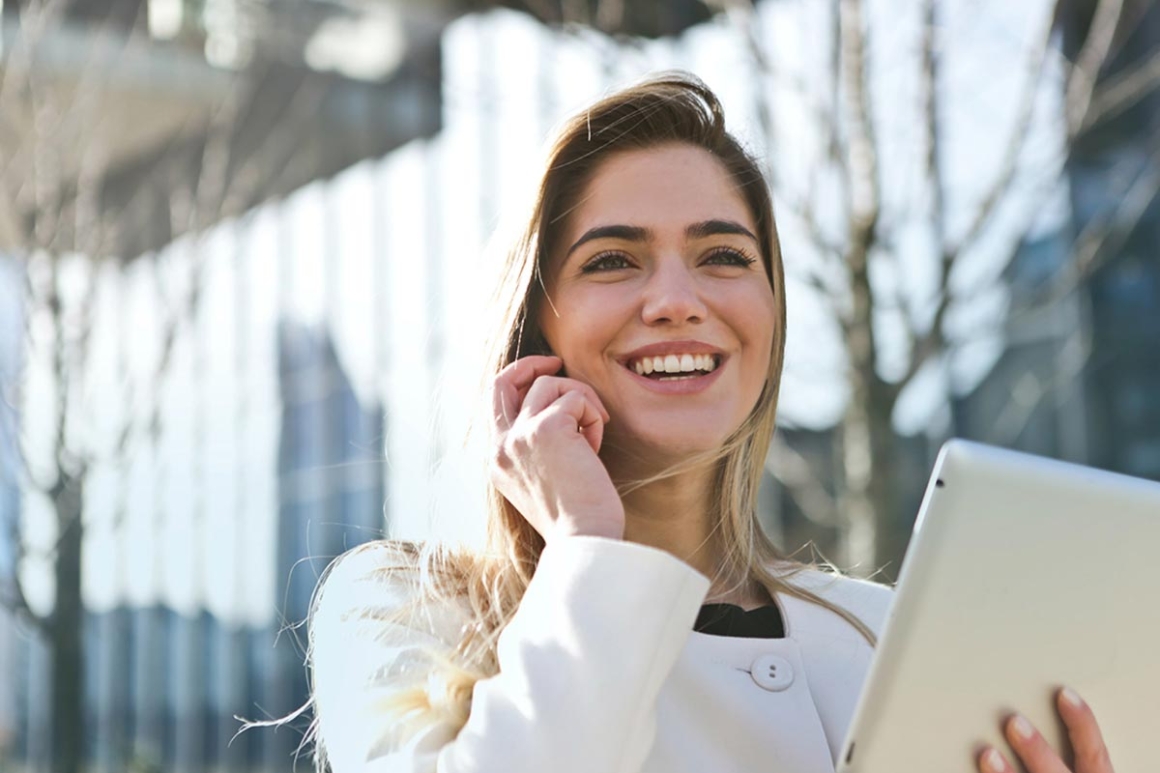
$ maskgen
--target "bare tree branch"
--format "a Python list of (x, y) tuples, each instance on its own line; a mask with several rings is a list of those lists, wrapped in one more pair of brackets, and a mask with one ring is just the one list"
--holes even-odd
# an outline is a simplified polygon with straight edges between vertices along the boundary
[(836, 115), (826, 115), (811, 91), (800, 80), (776, 71), (760, 36), (754, 5), (746, 0), (727, 0), (709, 4), (711, 8), (719, 6), (724, 8), (737, 33), (744, 41), (760, 77), (755, 80), (755, 111), (765, 153), (765, 175), (771, 188), (778, 193), (777, 208), (783, 214), (787, 212), (802, 225), (825, 265), (800, 270), (794, 277), (819, 292), (834, 314), (841, 317), (843, 312), (837, 300), (844, 290), (833, 285), (827, 276), (827, 269), (839, 274), (842, 267), (843, 247), (828, 236), (818, 220), (816, 211), (809, 199), (809, 194), (800, 199), (793, 196), (777, 165), (772, 161), (772, 151), (777, 146), (776, 111), (771, 95), (770, 84), (784, 81), (791, 85), (813, 116), (817, 125), (828, 133), (827, 150), (837, 157), (835, 134)]
[[(26, 86), (36, 45), (43, 37), (45, 31), (58, 22), (66, 7), (65, 0), (31, 0), (21, 7), (21, 33), (10, 50), (0, 61), (3, 65), (0, 69), (0, 115), (13, 114), (9, 112), (8, 99), (18, 99)], [(20, 85), (16, 87), (11, 86), (11, 79), (16, 80)], [(16, 96), (11, 95), (13, 88), (18, 90)]]
[[(296, 88), (285, 109), (284, 115), (277, 120), (274, 131), (265, 138), (258, 150), (247, 157), (231, 175), (227, 185), (219, 197), (218, 212), (234, 211), (250, 200), (260, 185), (277, 188), (289, 170), (293, 157), (299, 146), (302, 131), (315, 117), (326, 92), (326, 85), (321, 79), (307, 78)], [(261, 172), (269, 169), (278, 169), (282, 173), (272, 179), (263, 178)], [(238, 89), (234, 96), (241, 102), (250, 92)], [(225, 116), (232, 115), (228, 110), (223, 110), (220, 115)]]
[(1111, 255), (1121, 247), (1160, 193), (1160, 143), (1156, 143), (1148, 162), (1119, 201), (1116, 207), (1089, 222), (1077, 237), (1074, 258), (1068, 263), (1069, 270), (1061, 281), (1073, 284), (1095, 272)]
[(871, 98), (865, 51), (865, 28), (862, 13), (862, 0), (841, 0), (840, 32), (841, 36), (843, 82), (845, 89), (850, 131), (847, 139), (848, 183), (852, 232), (849, 252), (864, 252), (874, 240), (879, 215), (881, 182), (879, 178), (876, 143), (870, 106)]
[(801, 283), (817, 292), (834, 312), (840, 314), (833, 290), (830, 286), (828, 280), (813, 266), (794, 265), (793, 269), (786, 269), (786, 277)]
[(925, 152), (925, 174), (930, 197), (931, 220), (936, 244), (941, 248), (945, 241), (945, 204), (943, 192), (944, 177), (940, 149), (939, 120), (939, 58), (936, 53), (936, 40), (937, 18), (936, 0), (923, 0), (920, 76)]
[[(1117, 202), (1115, 206), (1091, 219), (1072, 242), (1067, 254), (1060, 259), (1062, 268), (1040, 287), (1026, 291), (1020, 308), (1013, 310), (1005, 317), (994, 320), (994, 324), (973, 329), (971, 338), (949, 340), (948, 345), (961, 346), (988, 335), (1002, 334), (1009, 325), (1019, 323), (1024, 317), (1061, 301), (1074, 292), (1120, 250), (1150, 208), (1160, 197), (1160, 142), (1154, 142), (1151, 156), (1138, 170), (1136, 176), (1125, 181), (1122, 188), (1110, 192), (1109, 200)], [(1023, 249), (1025, 242), (1015, 241), (998, 264), (1000, 268), (996, 272), (958, 290), (950, 302), (976, 296), (996, 285)], [(1025, 230), (1038, 213), (1037, 197), (1033, 197), (1022, 219)], [(1138, 166), (1132, 161), (1125, 161), (1125, 165)], [(1115, 180), (1119, 175), (1109, 175)]]
[(1048, 396), (1059, 393), (1063, 388), (1079, 379), (1091, 358), (1092, 350), (1089, 338), (1078, 334), (1066, 343), (1056, 359), (1060, 367), (1047, 379), (1030, 372), (1023, 374), (1012, 387), (1010, 399), (996, 416), (986, 437), (989, 442), (1004, 446), (1012, 446), (1026, 428), (1036, 411)]
[(50, 288), (46, 303), (53, 345), (52, 353), (53, 357), (54, 405), (53, 445), (55, 460), (56, 473), (51, 492), (57, 489), (68, 470), (68, 462), (67, 458), (69, 402), (70, 393), (68, 375), (67, 347), (64, 339), (63, 304), (60, 294), (60, 257), (54, 253), (49, 256), (50, 276)]
[[(310, 88), (304, 84), (296, 92), (277, 130), (269, 135), (258, 152), (248, 157), (226, 180), (225, 172), (230, 160), (228, 140), (248, 91), (235, 86), (225, 104), (213, 112), (214, 124), (210, 129), (200, 168), (210, 170), (198, 176), (197, 183), (192, 190), (175, 187), (169, 209), (174, 233), (189, 227), (202, 228), (233, 207), (249, 199), (264, 181), (261, 172), (265, 169), (285, 169), (284, 159), (295, 150), (301, 129), (315, 113), (323, 92), (320, 84)], [(140, 423), (129, 419), (121, 428), (111, 448), (103, 454), (114, 465), (124, 465), (131, 454), (134, 436), (143, 435), (156, 441), (161, 431), (161, 396), (183, 326), (196, 317), (204, 282), (204, 259), (197, 257), (190, 262), (186, 292), (178, 304), (168, 308), (161, 326), (161, 345), (151, 372), (151, 390)], [(164, 297), (159, 268), (159, 256), (153, 256), (153, 277), (158, 289), (158, 297)], [(140, 399), (130, 385), (129, 405), (137, 405)], [(200, 233), (191, 248), (193, 255), (200, 255)], [(203, 187), (217, 192), (217, 196), (203, 195)]]
[(920, 76), (925, 151), (924, 166), (927, 189), (930, 197), (930, 219), (933, 241), (939, 260), (937, 287), (938, 303), (932, 320), (925, 332), (921, 332), (913, 310), (908, 310), (906, 330), (910, 358), (905, 374), (892, 386), (895, 400), (902, 390), (944, 345), (943, 322), (949, 306), (949, 279), (955, 256), (946, 244), (946, 207), (944, 193), (944, 170), (941, 157), (939, 126), (939, 59), (936, 53), (937, 8), (935, 0), (924, 0), (922, 16), (922, 30)]
[(834, 527), (839, 523), (837, 502), (814, 473), (808, 460), (786, 443), (781, 435), (775, 433), (766, 461), (766, 469), (781, 483), (807, 519), (821, 526)]
[(1086, 117), (1099, 76), (1111, 49), (1124, 7), (1124, 0), (1098, 0), (1088, 32), (1069, 75), (1065, 96), (1065, 115), (1069, 136), (1074, 139), (1079, 133), (1086, 121)]
[(842, 45), (840, 6), (837, 2), (832, 2), (832, 12), (829, 17), (830, 25), (828, 33), (828, 47), (830, 58), (828, 70), (829, 100), (829, 110), (818, 112), (828, 118), (823, 129), (826, 140), (826, 156), (845, 179), (848, 175), (847, 160), (841, 149), (839, 138), (839, 120), (841, 111), (842, 75), (841, 59)]
[[(952, 190), (943, 161), (946, 128), (940, 121), (944, 92), (940, 77), (941, 39), (938, 0), (922, 0), (919, 46), (921, 153), (937, 288), (929, 306), (906, 305), (909, 296), (900, 282), (892, 295), (886, 283), (870, 281), (870, 266), (893, 257), (888, 244), (891, 226), (882, 210), (887, 181), (882, 181), (871, 103), (877, 103), (868, 86), (867, 39), (862, 1), (835, 0), (834, 94), (844, 100), (829, 120), (819, 121), (818, 133), (838, 126), (840, 146), (830, 159), (819, 159), (820, 168), (839, 169), (845, 198), (844, 233), (836, 239), (825, 239), (829, 220), (809, 196), (787, 196), (785, 181), (770, 175), (785, 212), (799, 221), (806, 236), (824, 253), (829, 249), (845, 258), (839, 271), (803, 272), (803, 282), (822, 293), (842, 275), (848, 308), (839, 316), (849, 368), (850, 394), (836, 439), (842, 479), (832, 512), (792, 460), (776, 449), (769, 458), (770, 468), (802, 506), (808, 516), (833, 512), (851, 556), (865, 561), (899, 554), (889, 515), (897, 503), (897, 466), (890, 466), (900, 451), (891, 418), (900, 392), (923, 369), (961, 344), (948, 338), (945, 323), (954, 303), (973, 288), (950, 288), (959, 259), (976, 253), (999, 219), (1011, 214), (1024, 234), (1035, 224), (1046, 194), (1060, 181), (1081, 126), (1083, 131), (1133, 105), (1160, 83), (1160, 55), (1110, 82), (1097, 81), (1117, 44), (1117, 31), (1133, 13), (1122, 0), (1101, 0), (1075, 65), (1061, 63), (1054, 38), (1066, 0), (1058, 0), (1033, 30), (1021, 59), (1023, 80), (1016, 84), (1018, 102), (1012, 106), (1009, 135), (1002, 137), (995, 168), (979, 188), (979, 197), (960, 227), (951, 224)], [(1160, 177), (1151, 168), (1134, 178), (1112, 213), (1085, 228), (1070, 257), (1070, 267), (1051, 284), (1057, 294), (1073, 288), (1119, 248), (1156, 197)], [(1067, 121), (1059, 135), (1066, 149), (1049, 173), (1030, 173), (1029, 139), (1046, 77), (1060, 73), (1066, 94)], [(904, 315), (910, 352), (901, 380), (887, 384), (877, 373), (876, 319), (893, 304)], [(755, 38), (751, 12), (746, 12), (752, 60), (769, 69), (768, 53)], [(1003, 258), (1000, 273), (1013, 261), (1020, 248), (1017, 238)], [(1004, 333), (1001, 319), (994, 333)]]
[(231, 139), (240, 115), (243, 89), (236, 81), (227, 91), (226, 97), (218, 108), (211, 115), (199, 166), (200, 172), (191, 197), (196, 206), (184, 228), (197, 233), (220, 217), (227, 202), (230, 186), (229, 169), (232, 157)]
[(1083, 134), (1101, 122), (1113, 118), (1132, 107), (1148, 95), (1156, 91), (1160, 83), (1160, 51), (1142, 63), (1127, 71), (1118, 74), (1101, 85), (1091, 98), (1089, 110), (1085, 113), (1079, 133)]
[(847, 167), (846, 189), (849, 205), (846, 263), (849, 278), (850, 304), (849, 324), (844, 328), (844, 336), (856, 392), (877, 385), (877, 348), (873, 320), (875, 295), (869, 272), (869, 260), (878, 234), (881, 194), (877, 155), (870, 105), (869, 76), (866, 65), (865, 40), (862, 0), (841, 0), (840, 38), (843, 86), (847, 104), (848, 132), (846, 145)]
[(9, 583), (5, 583), (4, 593), (0, 598), (0, 604), (26, 623), (30, 625), (40, 634), (47, 637), (51, 628), (51, 621), (35, 612), (27, 600), (22, 583), (19, 576), (19, 568), (24, 559), (25, 555), (20, 538), (18, 525), (11, 530), (13, 543), (18, 546), (13, 566), (13, 574)]
[[(768, 96), (768, 86), (775, 85), (789, 89), (801, 100), (811, 124), (823, 138), (823, 146), (828, 158), (836, 163), (842, 162), (837, 140), (837, 89), (835, 85), (833, 103), (828, 106), (823, 104), (814, 82), (799, 75), (775, 68), (766, 48), (767, 44), (762, 35), (756, 16), (756, 6), (749, 0), (703, 0), (711, 10), (723, 9), (737, 33), (743, 40), (760, 77), (757, 82), (759, 90), (757, 117), (768, 148), (774, 148), (776, 133), (772, 128), (776, 113)], [(838, 59), (837, 12), (834, 13), (833, 66), (836, 78)]]
[(1049, 17), (1036, 44), (1028, 55), (1024, 85), (1019, 101), (1019, 111), (1015, 119), (996, 177), (981, 200), (974, 217), (964, 232), (953, 245), (943, 244), (942, 248), (950, 257), (944, 257), (952, 262), (961, 254), (971, 248), (988, 225), (998, 206), (1009, 193), (1018, 168), (1022, 149), (1026, 141), (1034, 112), (1035, 96), (1047, 62), (1054, 21)]
[[(843, 263), (844, 247), (827, 235), (817, 217), (816, 209), (809, 201), (792, 199), (787, 196), (778, 198), (778, 208), (783, 212), (787, 212), (803, 226), (811, 242), (819, 251), (823, 260), (829, 268), (840, 268)], [(774, 190), (788, 191), (788, 187), (777, 172), (771, 170), (769, 177)]]
[[(1063, 269), (1037, 291), (1030, 293), (1025, 303), (1030, 308), (1056, 303), (1077, 290), (1083, 281), (1089, 278), (1119, 251), (1150, 209), (1160, 198), (1160, 138), (1154, 138), (1149, 156), (1142, 165), (1133, 160), (1125, 160), (1124, 165), (1134, 168), (1137, 175), (1125, 179), (1122, 187), (1112, 192), (1108, 200), (1116, 202), (1115, 206), (1098, 214), (1086, 223), (1073, 242), (1070, 250), (1063, 262)], [(1015, 258), (1020, 245), (1014, 245), (1004, 264), (1009, 265)], [(981, 290), (978, 286), (965, 288), (962, 295)], [(1035, 213), (1032, 206), (1025, 219), (1029, 222)], [(1018, 318), (1018, 312), (1014, 312), (1013, 320)]]
[[(72, 316), (69, 366), (74, 375), (73, 382), (82, 382), (89, 360), (94, 308), (100, 286), (100, 260), (105, 253), (108, 233), (100, 216), (102, 179), (107, 169), (107, 152), (100, 141), (84, 144), (78, 170), (74, 205), (73, 242), (77, 245), (87, 244), (92, 246), (85, 251), (89, 258), (84, 267), (88, 275), (81, 298), (77, 301)], [(98, 123), (96, 116), (100, 101), (105, 91), (103, 83), (101, 89), (91, 85), (92, 91), (78, 91), (76, 114), (69, 118), (81, 127), (91, 127)], [(92, 464), (92, 448), (78, 448), (76, 452), (82, 473)]]
[(4, 583), (3, 593), (0, 597), (0, 604), (42, 634), (47, 635), (49, 622), (33, 610), (26, 597), (19, 573), (27, 552), (25, 544), (21, 536), (21, 522), (19, 512), (7, 513), (5, 526), (9, 543), (13, 550), (12, 575), (9, 582)]
[[(954, 299), (948, 284), (950, 272), (960, 255), (977, 241), (1001, 202), (1012, 191), (1019, 158), (1027, 137), (1034, 106), (1034, 94), (1049, 57), (1049, 46), (1055, 18), (1050, 18), (1038, 45), (1029, 58), (1029, 73), (1021, 102), (1021, 108), (1000, 166), (1000, 172), (964, 234), (954, 246), (943, 243), (940, 264), (940, 293), (933, 321), (926, 333), (915, 338), (909, 367), (897, 386), (902, 389), (946, 344), (942, 328), (945, 316)], [(1088, 115), (1097, 76), (1111, 51), (1115, 32), (1123, 11), (1123, 0), (1101, 0), (1096, 10), (1091, 29), (1068, 79), (1068, 122), (1071, 127), (1076, 120), (1085, 130), (1100, 119)], [(1160, 54), (1125, 76), (1115, 91), (1100, 91), (1094, 104), (1109, 106), (1130, 103), (1155, 88), (1160, 80)], [(1072, 285), (1091, 273), (1089, 265), (1096, 253), (1103, 254), (1103, 244), (1115, 244), (1115, 234), (1122, 231), (1124, 214), (1138, 205), (1149, 184), (1142, 175), (1140, 185), (1134, 185), (1135, 196), (1122, 202), (1116, 227), (1093, 234), (1087, 250), (1080, 249), (1075, 256), (1078, 273), (1066, 281)], [(1017, 253), (1017, 244), (1002, 265), (1007, 266)], [(1143, 212), (1127, 217), (1133, 227)], [(933, 5), (933, 0), (927, 0), (929, 10)], [(930, 137), (937, 134), (928, 129)]]

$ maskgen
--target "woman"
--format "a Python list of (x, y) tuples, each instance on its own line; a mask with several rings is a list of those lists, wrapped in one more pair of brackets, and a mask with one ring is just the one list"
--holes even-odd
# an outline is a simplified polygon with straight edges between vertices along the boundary
[[(501, 290), (492, 384), (489, 548), (480, 555), (380, 542), (356, 549), (338, 561), (320, 590), (311, 631), (319, 746), (335, 771), (783, 771), (833, 771), (890, 597), (888, 588), (799, 565), (781, 557), (756, 524), (756, 492), (774, 423), (785, 336), (782, 264), (769, 194), (757, 166), (727, 132), (716, 96), (692, 77), (673, 74), (604, 98), (564, 126), (552, 148), (527, 230), (509, 255)], [(1076, 773), (1111, 773), (1098, 729), (1088, 708), (1058, 698), (1077, 754)], [(1012, 716), (1006, 728), (1012, 747), (1032, 773), (1070, 770), (1026, 722)], [(988, 773), (1013, 769), (998, 750), (985, 750), (976, 763)]]

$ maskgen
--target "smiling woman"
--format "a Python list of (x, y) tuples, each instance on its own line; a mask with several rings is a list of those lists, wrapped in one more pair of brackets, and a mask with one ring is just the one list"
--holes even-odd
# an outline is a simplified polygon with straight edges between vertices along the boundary
[[(540, 307), (539, 326), (548, 348), (563, 360), (565, 375), (592, 386), (610, 415), (601, 455), (615, 482), (656, 472), (695, 453), (719, 449), (753, 409), (764, 386), (777, 375), (769, 373), (780, 307), (762, 261), (754, 215), (727, 170), (708, 150), (687, 144), (675, 143), (615, 154), (598, 166), (561, 232), (561, 248), (546, 258), (546, 302)], [(708, 536), (700, 529), (689, 532), (699, 542)]]
[(769, 193), (756, 164), (725, 129), (722, 111), (713, 93), (691, 76), (670, 75), (612, 94), (565, 124), (552, 147), (525, 233), (509, 252), (493, 325), (489, 546), (478, 554), (387, 541), (361, 546), (337, 560), (320, 587), (310, 629), (319, 763), (339, 773), (362, 771), (545, 771), (769, 771), (832, 773), (891, 597), (890, 589), (791, 561), (780, 554), (759, 527), (755, 500), (774, 426), (786, 330), (781, 258)]

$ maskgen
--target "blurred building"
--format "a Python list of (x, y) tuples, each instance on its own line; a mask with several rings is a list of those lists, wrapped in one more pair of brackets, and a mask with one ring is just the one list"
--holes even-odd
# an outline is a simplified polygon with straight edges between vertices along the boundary
[[(1154, 166), (1160, 154), (1160, 95), (1153, 89), (1121, 112), (1109, 114), (1082, 139), (1068, 170), (1076, 238), (1106, 221), (1116, 225), (1105, 249), (1097, 256), (1095, 269), (1082, 284), (1082, 295), (1089, 319), (1091, 356), (1084, 373), (1088, 405), (1088, 462), (1097, 466), (1160, 480), (1160, 348), (1160, 204), (1154, 192), (1159, 184)], [(1153, 3), (1129, 3), (1138, 20), (1123, 39), (1121, 50), (1101, 77), (1110, 85), (1123, 73), (1148, 62), (1160, 44), (1160, 8)], [(1075, 3), (1073, 25), (1083, 24), (1084, 3)], [(1150, 196), (1141, 200), (1139, 188), (1149, 189)]]
[[(440, 128), (440, 34), (446, 18), (415, 4), (370, 4), (365, 8), (312, 0), (240, 2), (235, 0), (7, 0), (0, 5), (0, 50), (21, 54), (10, 62), (35, 68), (41, 89), (60, 89), (63, 95), (55, 138), (86, 132), (84, 143), (57, 148), (60, 204), (66, 213), (73, 206), (88, 151), (98, 148), (105, 160), (96, 201), (101, 219), (132, 223), (102, 238), (101, 250), (124, 258), (164, 247), (188, 228), (202, 228), (337, 172), (362, 159), (378, 157), (416, 137), (428, 136)], [(171, 198), (192, 180), (207, 182), (215, 190), (182, 217), (173, 218)], [(38, 140), (36, 126), (17, 124), (8, 147), (29, 154)], [(70, 231), (66, 217), (55, 239), (91, 251), (93, 239)], [(66, 96), (79, 84), (92, 91), (100, 106)], [(31, 160), (12, 153), (13, 173), (29, 175)], [(0, 252), (14, 247), (13, 237), (0, 229)], [(104, 78), (84, 80), (83, 73), (100, 70)], [(213, 180), (200, 179), (211, 166)]]
[[(278, 469), (279, 502), (275, 606), (280, 627), (273, 653), (273, 670), (260, 705), (275, 716), (287, 716), (309, 700), (309, 687), (303, 663), (306, 650), (306, 625), (311, 600), (321, 574), (334, 558), (358, 544), (385, 537), (387, 524), (384, 514), (386, 495), (382, 451), (387, 428), (381, 407), (361, 404), (343, 371), (328, 333), (286, 321), (279, 328), (279, 366), (282, 412)], [(301, 740), (301, 734), (284, 732), (266, 738), (267, 761), (272, 769), (290, 756)]]
[[(1007, 348), (991, 374), (957, 406), (956, 428), (963, 436), (996, 439), (1013, 447), (1160, 481), (1160, 316), (1160, 205), (1155, 164), (1160, 155), (1160, 95), (1153, 89), (1123, 109), (1104, 115), (1075, 145), (1065, 174), (1071, 218), (1061, 230), (1025, 243), (1008, 273), (1011, 300)], [(1102, 83), (1112, 83), (1125, 72), (1141, 65), (1160, 45), (1160, 9), (1153, 4), (1129, 3), (1125, 12), (1136, 19), (1118, 42), (1118, 52), (1101, 75)], [(1090, 19), (1093, 4), (1076, 2), (1062, 15), (1064, 47), (1072, 58)], [(1094, 236), (1103, 241), (1080, 274), (1062, 270), (1076, 259), (1073, 252), (1091, 248)]]
[[(284, 409), (280, 442), (277, 595), (267, 602), (279, 611), (273, 625), (257, 628), (224, 621), (205, 610), (191, 616), (165, 606), (125, 607), (87, 615), (85, 628), (87, 755), (98, 772), (118, 773), (127, 769), (178, 771), (283, 769), (301, 744), (310, 715), (276, 730), (256, 729), (238, 736), (238, 716), (259, 720), (290, 716), (309, 698), (304, 662), (306, 617), (317, 578), (330, 560), (350, 547), (382, 535), (384, 491), (381, 460), (383, 421), (381, 408), (361, 406), (339, 364), (327, 334), (288, 323), (281, 328), (280, 369)], [(4, 692), (22, 732), (13, 732), (15, 758), (40, 761), (50, 741), (38, 685), (46, 678), (47, 656), (38, 640), (4, 638), (19, 645), (9, 652), (0, 648), (1, 679), (24, 677)]]
[[(100, 248), (126, 262), (170, 246), (186, 228), (207, 228), (438, 130), (441, 114), (440, 31), (447, 18), (421, 7), (382, 5), (383, 13), (320, 2), (262, 3), (119, 0), (42, 3), (35, 0), (4, 0), (0, 10), (0, 66), (30, 66), (43, 86), (65, 90), (80, 84), (101, 90), (97, 115), (65, 101), (61, 119), (92, 130), (91, 144), (108, 155), (107, 171), (98, 181), (98, 218), (118, 222)], [(204, 608), (178, 610), (164, 603), (88, 612), (84, 624), (86, 755), (96, 771), (285, 770), (301, 742), (304, 722), (274, 731), (254, 730), (234, 740), (239, 716), (259, 720), (286, 716), (307, 701), (302, 625), (317, 577), (332, 556), (383, 532), (383, 411), (357, 401), (326, 333), (287, 323), (277, 334), (277, 378), (282, 411), (276, 478), (279, 494), (271, 596), (262, 603), (276, 612), (264, 627), (219, 618)], [(41, 642), (0, 613), (0, 769), (21, 760), (40, 769), (49, 757), (48, 656)], [(9, 541), (20, 514), (15, 387), (25, 325), (20, 316), (21, 263), (3, 264), (0, 301), (0, 366), (0, 573), (8, 595), (16, 547)], [(226, 158), (220, 195), (187, 221), (172, 209), (173, 197), (185, 180), (198, 178), (215, 147)], [(88, 144), (59, 143), (61, 210), (68, 211)], [(5, 174), (24, 175), (37, 128), (17, 124), (5, 141)], [(83, 233), (61, 233), (57, 247), (89, 251)], [(0, 255), (22, 250), (0, 217)], [(215, 431), (194, 428), (204, 452)], [(47, 10), (55, 14), (35, 39), (30, 36)], [(168, 507), (162, 494), (152, 504)]]

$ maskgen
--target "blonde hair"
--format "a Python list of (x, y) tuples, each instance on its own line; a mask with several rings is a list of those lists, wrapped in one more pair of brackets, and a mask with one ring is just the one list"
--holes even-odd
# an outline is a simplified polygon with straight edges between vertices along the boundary
[[(792, 576), (809, 566), (785, 558), (761, 529), (757, 519), (757, 495), (775, 422), (786, 330), (783, 267), (770, 194), (758, 164), (726, 130), (721, 105), (711, 90), (692, 75), (672, 72), (610, 94), (563, 124), (552, 144), (527, 225), (507, 255), (495, 296), (496, 323), (489, 351), (488, 381), (518, 357), (548, 351), (537, 322), (540, 305), (545, 300), (544, 271), (567, 216), (602, 163), (615, 153), (677, 143), (703, 148), (719, 160), (737, 187), (753, 217), (765, 270), (778, 304), (768, 375), (764, 388), (748, 417), (721, 447), (621, 489), (620, 493), (707, 464), (715, 464), (714, 490), (723, 492), (712, 515), (724, 553), (719, 577), (759, 583), (770, 595), (787, 594), (825, 607), (849, 622), (873, 645), (874, 635), (859, 618), (820, 596), (790, 583)], [(388, 708), (392, 718), (414, 732), (436, 722), (460, 728), (467, 719), (474, 682), (496, 674), (495, 643), (520, 604), (544, 548), (544, 540), (496, 487), (487, 485), (487, 547), (482, 553), (390, 542), (390, 566), (379, 570), (412, 587), (412, 606), (393, 615), (394, 623), (411, 616), (416, 606), (445, 603), (464, 605), (470, 621), (451, 656), (432, 658), (430, 678), (400, 687)], [(319, 743), (320, 766), (326, 753)]]

